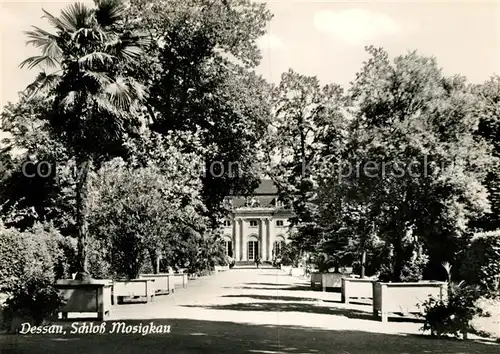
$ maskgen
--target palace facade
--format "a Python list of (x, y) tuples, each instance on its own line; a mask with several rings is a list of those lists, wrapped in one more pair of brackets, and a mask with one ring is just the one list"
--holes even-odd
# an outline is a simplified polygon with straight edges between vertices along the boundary
[(233, 209), (231, 216), (223, 222), (223, 236), (226, 248), (226, 254), (234, 259), (238, 262), (253, 261), (258, 257), (264, 262), (268, 261), (271, 262), (274, 256), (280, 253), (283, 244), (289, 241), (290, 227), (289, 219), (292, 215), (291, 209), (286, 207), (278, 198), (277, 189), (271, 180), (263, 180), (251, 198), (235, 196), (230, 199)]

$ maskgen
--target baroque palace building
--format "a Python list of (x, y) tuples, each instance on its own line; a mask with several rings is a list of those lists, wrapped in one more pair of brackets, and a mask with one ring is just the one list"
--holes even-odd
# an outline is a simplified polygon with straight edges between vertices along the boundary
[(236, 262), (254, 261), (258, 257), (264, 262), (271, 262), (274, 256), (280, 253), (283, 244), (289, 241), (290, 227), (289, 219), (292, 215), (291, 209), (286, 207), (279, 199), (276, 187), (271, 180), (266, 179), (261, 182), (251, 198), (236, 196), (230, 197), (229, 201), (232, 205), (232, 211), (231, 216), (224, 220), (222, 229), (227, 255), (234, 258)]

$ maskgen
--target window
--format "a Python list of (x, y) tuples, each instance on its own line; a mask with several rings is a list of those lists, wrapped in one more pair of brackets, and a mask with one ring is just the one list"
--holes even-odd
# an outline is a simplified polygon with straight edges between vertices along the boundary
[(250, 227), (257, 227), (258, 225), (258, 224), (257, 220), (250, 220), (249, 223)]
[(231, 221), (229, 220), (225, 220), (224, 222), (224, 226), (227, 227), (231, 226)]
[(257, 257), (258, 259), (258, 241), (248, 241), (248, 254), (247, 254), (249, 262), (250, 261), (254, 261)]
[(283, 207), (284, 204), (283, 203), (281, 200), (276, 199), (275, 203), (276, 207)]
[(232, 241), (225, 240), (225, 254), (230, 257), (233, 257), (233, 252)]
[(276, 226), (281, 227), (285, 226), (284, 225), (284, 224), (283, 220), (277, 220), (276, 222)]

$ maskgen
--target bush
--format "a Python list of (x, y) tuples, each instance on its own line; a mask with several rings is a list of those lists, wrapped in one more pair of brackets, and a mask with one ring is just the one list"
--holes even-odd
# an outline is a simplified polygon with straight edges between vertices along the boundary
[(402, 282), (417, 282), (423, 279), (423, 272), (429, 260), (428, 256), (420, 252), (413, 250), (410, 258), (404, 261), (402, 266), (401, 273), (398, 275), (394, 273), (394, 260), (391, 256), (387, 264), (382, 265), (380, 271), (379, 280), (383, 282), (393, 281)]
[(452, 335), (457, 338), (461, 337), (466, 338), (468, 333), (475, 330), (471, 324), (473, 318), (483, 315), (483, 311), (477, 304), (480, 294), (479, 286), (467, 285), (463, 282), (459, 284), (450, 284), (448, 291), (448, 298), (444, 300), (437, 299), (431, 296), (420, 306), (423, 310), (424, 326), (420, 329), (423, 331), (430, 331), (432, 336)]
[(41, 323), (45, 317), (52, 316), (62, 304), (62, 300), (53, 286), (55, 279), (55, 263), (53, 254), (56, 250), (46, 237), (30, 232), (22, 233), (12, 229), (0, 228), (0, 272), (1, 278), (0, 291), (7, 294), (8, 298), (3, 305), (4, 326), (10, 327), (10, 322), (16, 317), (31, 319), (36, 323)]
[[(144, 256), (142, 264), (141, 263), (139, 274), (151, 274), (155, 273), (157, 264), (156, 263), (156, 258), (153, 263), (153, 261), (150, 256), (149, 252), (146, 249), (144, 252)], [(162, 272), (162, 260), (160, 260), (160, 272)], [(167, 270), (168, 268), (163, 270), (163, 272)]]
[(281, 256), (281, 265), (286, 266), (298, 267), (299, 260), (300, 256), (300, 253), (298, 249), (292, 244), (284, 244), (282, 245)]
[(10, 293), (8, 298), (2, 306), (3, 308), (4, 326), (10, 328), (14, 317), (20, 317), (24, 320), (31, 320), (32, 324), (37, 325), (42, 324), (43, 320), (57, 315), (58, 309), (64, 305), (64, 299), (53, 285), (53, 279), (49, 276), (39, 269), (35, 269), (23, 275), (19, 282), (10, 289)]
[(32, 252), (26, 242), (23, 234), (14, 229), (6, 229), (2, 227), (0, 230), (0, 292), (4, 293), (9, 291), (23, 275), (25, 266), (30, 263), (30, 256)]
[(52, 255), (51, 249), (47, 241), (44, 237), (28, 232), (22, 233), (12, 229), (0, 229), (0, 292), (7, 292), (18, 285), (18, 282), (22, 282), (27, 273), (33, 269), (37, 269), (48, 277), (54, 281), (55, 277), (54, 269), (56, 264)]
[(231, 268), (234, 267), (235, 263), (235, 261), (232, 257), (228, 256), (225, 257), (225, 262), (223, 263), (226, 263), (221, 265), (227, 265)]
[(422, 254), (415, 254), (412, 260), (411, 260), (404, 265), (402, 270), (401, 281), (404, 282), (417, 282), (422, 280), (423, 276), (423, 272), (427, 264), (429, 259), (426, 255)]
[(312, 261), (313, 265), (318, 269), (318, 272), (323, 273), (327, 273), (329, 270), (337, 265), (334, 258), (330, 256), (325, 253), (320, 253), (313, 256)]
[(88, 270), (92, 278), (97, 279), (107, 279), (112, 278), (113, 274), (109, 260), (108, 260), (106, 251), (107, 249), (103, 241), (97, 240), (93, 238), (89, 238), (88, 241), (87, 252)]
[(477, 284), (480, 288), (484, 297), (498, 297), (500, 290), (500, 230), (494, 232), (478, 234), (473, 238), (470, 245), (466, 251), (460, 267), (458, 276), (468, 284)]
[(36, 224), (29, 232), (35, 237), (41, 238), (46, 244), (54, 265), (54, 271), (55, 279), (65, 279), (70, 278), (72, 273), (76, 271), (77, 266), (76, 261), (76, 240), (70, 237), (66, 237), (60, 234), (58, 230), (49, 225)]

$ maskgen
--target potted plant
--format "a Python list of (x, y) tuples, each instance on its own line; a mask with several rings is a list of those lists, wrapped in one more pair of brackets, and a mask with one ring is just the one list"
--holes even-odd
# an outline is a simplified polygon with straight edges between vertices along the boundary
[[(318, 271), (311, 273), (311, 288), (319, 288), (325, 291), (339, 289), (341, 288), (341, 281), (342, 275), (339, 271), (338, 267), (338, 263), (334, 257), (323, 252), (320, 252), (312, 257), (312, 263)], [(332, 269), (335, 272), (331, 272)]]

